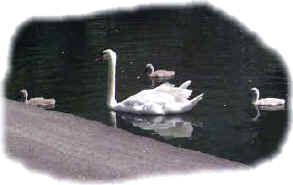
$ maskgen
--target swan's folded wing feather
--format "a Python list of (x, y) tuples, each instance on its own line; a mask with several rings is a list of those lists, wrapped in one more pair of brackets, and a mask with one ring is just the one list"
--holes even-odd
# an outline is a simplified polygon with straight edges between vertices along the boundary
[(156, 94), (150, 93), (153, 91), (151, 90), (145, 90), (143, 91), (138, 93), (132, 96), (131, 96), (118, 104), (120, 109), (124, 111), (140, 113), (159, 114), (163, 114), (165, 113), (164, 109), (167, 102), (168, 102), (168, 98), (170, 102), (170, 97), (164, 97), (160, 94)]
[(266, 98), (258, 100), (258, 104), (263, 105), (274, 106), (278, 105), (285, 104), (285, 100), (276, 98)]
[(165, 93), (156, 91), (153, 89), (149, 89), (151, 90), (144, 90), (134, 95), (129, 97), (123, 101), (123, 104), (130, 106), (135, 106), (149, 104), (164, 104), (171, 101), (174, 101), (174, 97)]
[(159, 86), (154, 89), (155, 90), (158, 92), (164, 93), (173, 96), (176, 100), (177, 101), (183, 101), (187, 99), (191, 96), (192, 92), (192, 90), (179, 88), (174, 86), (174, 85), (167, 82)]
[(51, 105), (55, 104), (56, 100), (53, 98), (46, 99), (42, 97), (34, 97), (36, 98), (31, 98), (28, 102), (30, 103), (28, 104), (34, 105), (38, 105), (42, 106)]
[(34, 101), (43, 100), (45, 98), (43, 97), (34, 97), (36, 98), (32, 98), (29, 100)]
[(38, 104), (44, 100), (44, 98), (42, 97), (37, 97), (36, 98), (32, 98), (28, 101), (29, 103), (30, 104), (34, 104), (32, 105)]
[[(192, 91), (190, 90), (184, 89), (180, 89), (173, 87), (169, 86), (169, 84), (164, 84), (167, 85), (162, 88), (158, 88), (146, 90), (144, 90), (128, 98), (121, 102), (123, 106), (132, 107), (137, 106), (135, 107), (143, 106), (143, 109), (148, 109), (148, 107), (159, 106), (164, 107), (173, 103), (185, 103), (187, 98), (189, 97)], [(171, 88), (166, 88), (168, 86)]]

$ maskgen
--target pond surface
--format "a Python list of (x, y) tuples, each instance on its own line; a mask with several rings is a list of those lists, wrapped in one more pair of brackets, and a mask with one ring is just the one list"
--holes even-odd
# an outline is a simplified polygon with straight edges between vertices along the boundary
[[(254, 35), (250, 33), (237, 22), (206, 6), (198, 6), (186, 8), (152, 8), (131, 12), (121, 12), (101, 14), (81, 19), (56, 20), (34, 20), (23, 25), (15, 37), (11, 55), (11, 70), (6, 81), (6, 98), (17, 99), (18, 91), (23, 88), (27, 88), (31, 97), (42, 96), (56, 98), (57, 104), (54, 110), (74, 114), (85, 118), (99, 121), (107, 125), (117, 127), (139, 135), (150, 137), (175, 146), (199, 151), (228, 159), (254, 165), (258, 160), (270, 158), (278, 152), (288, 128), (288, 109), (276, 111), (258, 111), (250, 104), (251, 98), (248, 90), (253, 87), (259, 87), (262, 97), (275, 97), (288, 99), (288, 78), (285, 67), (279, 56), (270, 49), (266, 48)], [(169, 81), (177, 86), (187, 80), (192, 80), (193, 97), (203, 92), (205, 93), (204, 99), (190, 112), (178, 115), (162, 116), (141, 116), (110, 112), (105, 106), (107, 83), (107, 64), (102, 62), (94, 62), (98, 52), (110, 47), (117, 52), (118, 56), (116, 76), (116, 98), (120, 101), (138, 92), (143, 89), (152, 88), (162, 82), (151, 81), (144, 73), (144, 67), (147, 63), (151, 63), (157, 68), (172, 70), (176, 71), (176, 77)]]

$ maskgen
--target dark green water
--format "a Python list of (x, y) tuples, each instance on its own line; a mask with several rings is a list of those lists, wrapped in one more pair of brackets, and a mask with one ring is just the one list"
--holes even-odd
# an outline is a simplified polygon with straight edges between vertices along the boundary
[[(275, 97), (287, 99), (288, 95), (288, 76), (279, 56), (261, 44), (254, 35), (241, 26), (237, 22), (206, 6), (197, 6), (188, 8), (156, 8), (130, 12), (121, 12), (102, 14), (75, 20), (71, 19), (57, 21), (53, 20), (34, 20), (23, 25), (15, 37), (11, 55), (11, 70), (6, 82), (6, 97), (10, 99), (17, 99), (17, 94), (20, 89), (26, 88), (32, 97), (40, 96), (56, 98), (57, 104), (55, 110), (74, 114), (86, 118), (100, 121), (110, 126), (115, 126), (119, 128), (177, 146), (193, 150), (197, 150), (217, 156), (253, 165), (259, 160), (269, 158), (279, 150), (288, 127), (288, 111), (260, 111), (259, 119), (254, 119), (257, 113), (254, 107), (250, 105), (249, 88), (258, 87), (263, 97)], [(138, 116), (118, 113), (112, 116), (105, 106), (107, 81), (107, 64), (94, 62), (98, 52), (110, 47), (118, 53), (116, 97), (119, 101), (144, 89), (152, 87), (152, 83), (144, 74), (144, 66), (148, 63), (153, 63), (155, 68), (159, 67), (176, 71), (176, 77), (169, 82), (178, 85), (187, 80), (192, 80), (193, 97), (201, 92), (205, 93), (204, 99), (190, 112), (182, 115), (164, 116)]]

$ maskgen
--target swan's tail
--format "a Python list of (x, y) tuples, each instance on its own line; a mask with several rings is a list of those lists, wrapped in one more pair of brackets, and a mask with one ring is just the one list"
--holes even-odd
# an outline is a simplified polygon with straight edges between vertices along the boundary
[(180, 85), (179, 88), (183, 89), (187, 89), (191, 84), (191, 80), (189, 80), (185, 82)]
[(204, 95), (204, 93), (201, 93), (201, 94), (190, 100), (190, 103), (193, 105), (191, 106), (195, 106), (201, 99), (202, 101), (202, 99)]

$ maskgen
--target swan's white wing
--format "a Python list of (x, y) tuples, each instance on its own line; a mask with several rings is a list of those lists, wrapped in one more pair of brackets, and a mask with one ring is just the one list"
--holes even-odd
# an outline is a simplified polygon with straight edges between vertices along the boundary
[(38, 98), (33, 98), (29, 100), (29, 104), (38, 105), (46, 105), (55, 104), (55, 102), (56, 102), (54, 98), (46, 99), (42, 97), (36, 97)]
[(29, 104), (38, 104), (44, 100), (44, 98), (42, 97), (35, 97), (37, 98), (32, 98), (28, 100)]
[(178, 102), (182, 101), (186, 101), (191, 95), (192, 94), (192, 90), (181, 88), (175, 87), (174, 85), (167, 82), (159, 86), (154, 89), (155, 90), (158, 92), (165, 93), (174, 97)]
[(179, 88), (183, 89), (187, 89), (191, 84), (191, 80), (187, 80), (189, 81), (186, 81), (179, 86)]
[(285, 100), (276, 98), (265, 98), (258, 100), (258, 104), (260, 105), (269, 106), (274, 106), (281, 105), (285, 104)]
[(157, 91), (154, 89), (150, 89), (152, 90), (144, 90), (132, 96), (117, 104), (116, 109), (117, 110), (128, 112), (134, 112), (140, 114), (166, 114), (166, 111), (173, 107), (173, 106), (177, 107), (180, 103), (184, 104), (187, 102), (178, 102), (176, 98), (170, 94), (163, 92)]
[(160, 104), (161, 105), (173, 103), (184, 103), (190, 96), (192, 92), (192, 90), (187, 89), (183, 89), (176, 87), (172, 84), (171, 84), (167, 82), (153, 89), (145, 90), (143, 90), (136, 94), (124, 100), (123, 103), (132, 106), (136, 105), (140, 105), (150, 103)]
[(175, 97), (165, 92), (157, 91), (155, 89), (151, 89), (149, 90), (144, 90), (132, 96), (131, 96), (123, 101), (123, 104), (131, 106), (141, 105), (146, 104), (151, 104), (149, 103), (163, 105), (167, 103), (171, 103), (171, 102), (175, 101)]
[(114, 109), (126, 112), (131, 112), (145, 114), (165, 114), (169, 112), (180, 112), (186, 110), (183, 108), (188, 105), (192, 105), (188, 99), (192, 92), (192, 90), (184, 89), (176, 87), (169, 83), (164, 83), (156, 88), (147, 90), (143, 90), (140, 92), (132, 96), (117, 104), (116, 108)]

